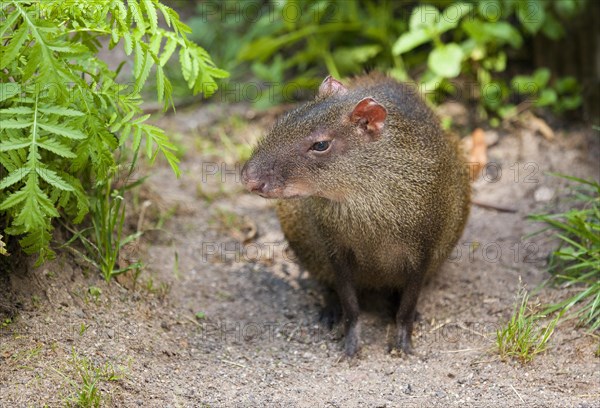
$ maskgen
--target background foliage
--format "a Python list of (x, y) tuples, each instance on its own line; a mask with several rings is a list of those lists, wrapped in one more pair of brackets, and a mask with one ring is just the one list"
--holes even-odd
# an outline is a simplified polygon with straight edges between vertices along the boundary
[(546, 1), (542, 0), (422, 1), (364, 1), (352, 0), (324, 1), (300, 0), (241, 3), (234, 14), (227, 3), (199, 3), (196, 16), (189, 21), (194, 33), (202, 33), (203, 38), (195, 38), (207, 47), (212, 41), (223, 45), (215, 55), (217, 62), (232, 72), (232, 81), (249, 81), (248, 71), (266, 90), (255, 99), (259, 107), (292, 99), (304, 90), (315, 87), (322, 79), (325, 70), (337, 78), (358, 74), (371, 69), (386, 72), (399, 79), (417, 81), (423, 92), (435, 99), (441, 96), (463, 94), (476, 102), (481, 118), (515, 114), (515, 103), (532, 97), (536, 106), (549, 106), (558, 111), (577, 108), (581, 102), (577, 82), (573, 78), (551, 79), (548, 70), (543, 69), (528, 76), (508, 72), (507, 60), (523, 51), (524, 43), (534, 35), (542, 35), (557, 41), (565, 34), (564, 23), (582, 12), (588, 3), (584, 0)]

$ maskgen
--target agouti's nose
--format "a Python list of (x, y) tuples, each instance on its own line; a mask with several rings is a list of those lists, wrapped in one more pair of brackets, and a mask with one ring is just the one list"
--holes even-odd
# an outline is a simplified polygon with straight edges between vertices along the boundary
[(254, 174), (251, 174), (255, 173), (250, 166), (246, 163), (243, 168), (241, 174), (243, 183), (246, 190), (250, 192), (260, 194), (265, 192), (266, 183)]

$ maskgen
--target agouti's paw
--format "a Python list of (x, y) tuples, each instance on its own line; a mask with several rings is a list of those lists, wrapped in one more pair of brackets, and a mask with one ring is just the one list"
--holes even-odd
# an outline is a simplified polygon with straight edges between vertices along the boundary
[(400, 327), (398, 331), (395, 343), (389, 345), (388, 350), (391, 354), (396, 354), (401, 352), (406, 355), (411, 355), (415, 354), (412, 344), (411, 335), (406, 329), (405, 327)]
[(350, 335), (345, 338), (345, 349), (344, 351), (346, 356), (351, 358), (356, 356), (360, 349), (360, 343), (359, 339), (357, 335)]
[(329, 330), (332, 330), (341, 320), (342, 313), (341, 308), (338, 304), (333, 304), (331, 303), (322, 308), (319, 317), (319, 323)]
[(360, 349), (360, 327), (357, 321), (355, 323), (345, 327), (345, 352), (346, 356), (350, 357), (354, 357), (358, 353)]

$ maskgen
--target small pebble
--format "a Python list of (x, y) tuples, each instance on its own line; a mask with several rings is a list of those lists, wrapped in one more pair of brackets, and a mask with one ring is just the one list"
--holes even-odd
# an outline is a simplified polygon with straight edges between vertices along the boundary
[(542, 186), (537, 189), (534, 193), (534, 200), (537, 202), (546, 202), (551, 200), (554, 196), (554, 190), (548, 187)]

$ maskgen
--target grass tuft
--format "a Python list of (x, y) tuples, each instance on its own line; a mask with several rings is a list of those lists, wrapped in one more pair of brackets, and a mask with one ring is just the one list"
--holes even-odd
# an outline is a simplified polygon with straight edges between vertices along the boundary
[(531, 219), (546, 223), (549, 227), (544, 230), (553, 229), (555, 236), (561, 240), (559, 247), (550, 255), (549, 270), (553, 276), (550, 281), (564, 288), (573, 289), (576, 293), (557, 303), (548, 305), (542, 313), (549, 314), (558, 311), (566, 311), (566, 318), (578, 318), (581, 326), (588, 327), (591, 332), (600, 329), (600, 185), (596, 182), (558, 174), (554, 175), (576, 182), (573, 191), (573, 207), (564, 213), (532, 215)]
[(496, 332), (496, 342), (500, 356), (504, 359), (508, 357), (515, 358), (523, 364), (530, 362), (537, 355), (547, 350), (548, 346), (548, 342), (562, 314), (562, 312), (550, 321), (547, 326), (541, 326), (540, 322), (546, 318), (546, 315), (538, 312), (539, 308), (539, 303), (530, 304), (529, 299), (529, 294), (525, 288), (521, 285), (517, 294), (514, 310), (510, 320), (501, 328)]

